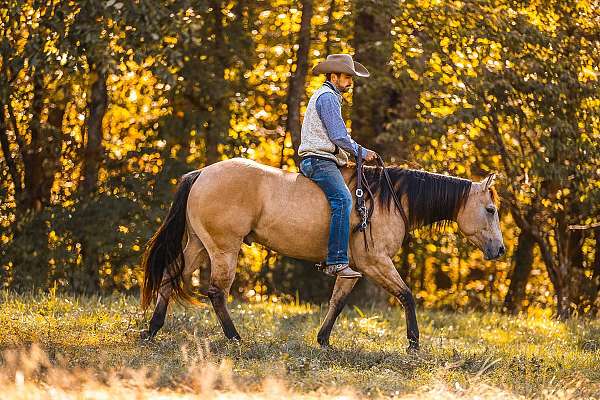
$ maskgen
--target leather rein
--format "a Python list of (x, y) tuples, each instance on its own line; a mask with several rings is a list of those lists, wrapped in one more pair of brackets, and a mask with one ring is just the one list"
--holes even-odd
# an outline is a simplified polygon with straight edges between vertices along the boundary
[[(356, 209), (360, 219), (359, 223), (353, 230), (353, 232), (359, 231), (363, 232), (365, 247), (368, 251), (368, 243), (366, 235), (366, 230), (368, 225), (372, 243), (373, 241), (372, 231), (369, 222), (374, 210), (375, 198), (368, 182), (364, 175), (364, 166), (362, 154), (362, 146), (358, 145), (358, 154), (356, 158), (357, 178), (356, 188), (355, 192), (356, 196)], [(400, 213), (407, 230), (408, 228), (408, 219), (403, 209), (395, 191), (384, 162), (380, 155), (377, 153), (377, 161), (382, 170), (387, 185), (392, 195), (393, 200), (397, 209)], [(365, 200), (365, 189), (369, 196), (369, 207), (367, 207)]]

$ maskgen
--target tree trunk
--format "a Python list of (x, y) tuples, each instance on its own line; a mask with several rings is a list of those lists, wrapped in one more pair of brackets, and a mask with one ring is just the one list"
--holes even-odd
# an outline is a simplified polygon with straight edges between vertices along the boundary
[(583, 262), (584, 258), (581, 247), (583, 243), (583, 234), (581, 230), (569, 230), (564, 220), (559, 220), (555, 236), (557, 249), (555, 265), (557, 267), (555, 273), (559, 278), (557, 281), (560, 286), (560, 290), (557, 290), (558, 308), (558, 315), (559, 319), (565, 320), (571, 317), (573, 311), (581, 308), (586, 305), (585, 296), (591, 282), (585, 275)]
[(36, 73), (33, 75), (34, 87), (34, 96), (31, 109), (32, 117), (30, 127), (31, 140), (23, 155), (25, 196), (23, 204), (25, 209), (40, 212), (43, 206), (42, 186), (43, 174), (43, 160), (44, 154), (43, 147), (43, 139), (41, 129), (41, 117), (43, 109), (43, 98), (44, 94), (43, 77)]
[[(55, 176), (60, 167), (60, 160), (64, 136), (62, 130), (63, 121), (66, 110), (68, 95), (63, 95), (63, 100), (53, 100), (49, 106), (47, 122), (43, 129), (47, 133), (46, 138), (47, 142), (45, 152), (45, 159), (43, 163), (43, 184), (41, 188), (41, 193), (45, 203), (50, 203), (51, 195), (51, 191), (55, 180)], [(68, 90), (62, 89), (58, 90), (65, 90), (68, 94)]]
[(571, 230), (568, 239), (567, 256), (570, 262), (570, 278), (569, 282), (572, 288), (571, 293), (572, 301), (576, 306), (577, 312), (584, 312), (584, 310), (593, 304), (596, 296), (596, 285), (594, 284), (593, 275), (591, 280), (586, 274), (585, 255), (583, 251), (583, 245), (585, 238), (585, 230)]
[(300, 144), (301, 131), (300, 110), (300, 105), (304, 96), (306, 76), (308, 71), (308, 57), (310, 45), (311, 20), (313, 13), (313, 7), (312, 0), (302, 0), (302, 13), (300, 30), (299, 35), (299, 45), (296, 60), (296, 69), (290, 78), (288, 94), (286, 102), (288, 111), (287, 120), (287, 129), (291, 135), (293, 148), (295, 149), (294, 160), (297, 167), (300, 161), (297, 151)]
[(570, 318), (573, 310), (572, 307), (577, 290), (574, 284), (577, 279), (576, 275), (576, 271), (574, 271), (571, 257), (569, 251), (572, 245), (570, 245), (570, 236), (564, 223), (559, 222), (555, 237), (557, 250), (555, 266), (557, 266), (556, 275), (558, 275), (561, 286), (560, 291), (557, 290), (558, 308), (557, 306), (558, 318), (561, 320), (566, 320)]
[(557, 306), (557, 317), (560, 319), (568, 319), (570, 314), (569, 307), (569, 301), (568, 290), (565, 284), (564, 276), (561, 272), (565, 265), (560, 265), (560, 260), (555, 260), (553, 251), (548, 238), (541, 236), (539, 233), (534, 236), (539, 247), (541, 255), (545, 265), (556, 296)]
[(100, 254), (97, 237), (91, 236), (81, 238), (81, 254), (83, 262), (82, 263), (79, 270), (76, 271), (75, 278), (72, 283), (74, 291), (77, 293), (83, 293), (90, 294), (97, 293), (100, 288), (100, 281), (99, 268)]
[[(85, 146), (82, 173), (84, 179), (81, 188), (84, 194), (94, 193), (98, 187), (98, 171), (100, 167), (103, 155), (102, 138), (103, 140), (102, 122), (108, 106), (108, 95), (106, 81), (107, 73), (100, 68), (94, 68), (97, 76), (92, 86), (89, 104), (89, 113), (87, 124), (87, 141)], [(76, 271), (73, 281), (73, 289), (79, 293), (91, 293), (100, 288), (98, 266), (98, 247), (96, 237), (84, 235), (80, 238), (82, 261), (81, 269)]]
[[(354, 38), (353, 43), (355, 50), (355, 60), (364, 64), (371, 74), (371, 78), (355, 78), (353, 98), (352, 121), (352, 135), (355, 140), (381, 153), (385, 148), (378, 148), (375, 141), (376, 136), (385, 130), (385, 125), (388, 120), (386, 114), (389, 107), (397, 105), (399, 96), (386, 80), (389, 75), (388, 64), (392, 54), (394, 40), (390, 33), (392, 26), (392, 18), (398, 6), (383, 4), (376, 7), (373, 1), (367, 0), (356, 0), (354, 4), (354, 13), (356, 13)], [(382, 10), (381, 7), (392, 8), (388, 10)]]
[(564, 285), (555, 290), (557, 298), (557, 318), (562, 321), (568, 320), (571, 316), (571, 307), (570, 297), (571, 299), (569, 288), (567, 285)]
[(228, 82), (224, 79), (225, 69), (229, 63), (223, 51), (226, 47), (224, 33), (222, 6), (221, 1), (213, 0), (211, 4), (213, 19), (213, 31), (215, 39), (213, 51), (215, 55), (214, 59), (212, 79), (218, 82), (217, 86), (219, 90), (214, 96), (213, 108), (208, 119), (208, 125), (205, 136), (206, 166), (219, 161), (220, 157), (218, 146), (228, 134), (230, 116), (228, 99), (229, 93)]
[(97, 78), (92, 85), (90, 100), (88, 104), (89, 110), (89, 114), (87, 122), (87, 140), (84, 152), (83, 169), (83, 189), (85, 193), (90, 193), (96, 191), (98, 184), (98, 174), (103, 154), (102, 140), (103, 136), (102, 127), (102, 122), (108, 106), (108, 95), (106, 81), (107, 73), (96, 67)]
[(514, 314), (518, 313), (521, 309), (521, 303), (525, 296), (526, 285), (532, 269), (533, 255), (533, 251), (535, 243), (534, 237), (528, 231), (522, 231), (519, 236), (517, 245), (514, 256), (514, 268), (510, 276), (510, 283), (508, 291), (504, 301), (504, 309), (508, 312)]
[(331, 0), (330, 3), (328, 11), (328, 18), (325, 30), (326, 35), (325, 50), (325, 57), (327, 57), (330, 53), (331, 55), (331, 32), (333, 28), (334, 24), (333, 19), (333, 13), (335, 9), (336, 1), (337, 0)]
[(594, 231), (595, 247), (593, 267), (592, 280), (593, 284), (595, 288), (594, 303), (594, 307), (597, 309), (600, 304), (599, 300), (600, 292), (600, 228), (596, 228)]
[(59, 167), (58, 162), (62, 148), (62, 123), (66, 108), (66, 100), (60, 101), (51, 101), (49, 107), (47, 121), (42, 124), (42, 116), (44, 109), (44, 98), (47, 93), (43, 85), (42, 78), (34, 74), (34, 98), (31, 110), (33, 115), (30, 127), (31, 141), (23, 152), (24, 180), (24, 192), (23, 209), (39, 211), (50, 202), (50, 194), (56, 172)]
[[(21, 181), (15, 158), (13, 156), (10, 149), (10, 143), (8, 139), (7, 126), (5, 122), (4, 105), (0, 105), (0, 144), (4, 158), (6, 161), (10, 177), (14, 185), (15, 197), (19, 198), (22, 191)], [(15, 134), (19, 134), (16, 131)]]

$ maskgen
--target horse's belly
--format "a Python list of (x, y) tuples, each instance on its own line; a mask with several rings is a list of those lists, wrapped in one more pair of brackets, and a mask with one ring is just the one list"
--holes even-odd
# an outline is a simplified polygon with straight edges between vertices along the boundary
[[(310, 229), (304, 230), (300, 229), (295, 232), (289, 232), (285, 234), (278, 230), (274, 230), (266, 234), (257, 229), (257, 231), (253, 231), (249, 236), (250, 241), (258, 243), (283, 255), (294, 258), (308, 260), (317, 262), (325, 259), (327, 251), (328, 235), (327, 230), (325, 235)], [(277, 236), (273, 233), (282, 233)]]

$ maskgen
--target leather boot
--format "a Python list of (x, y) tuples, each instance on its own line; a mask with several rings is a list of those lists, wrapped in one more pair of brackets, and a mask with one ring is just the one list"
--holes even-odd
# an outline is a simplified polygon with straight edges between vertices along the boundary
[(361, 273), (354, 270), (347, 264), (343, 263), (338, 264), (333, 264), (322, 266), (320, 269), (326, 274), (332, 276), (338, 276), (342, 278), (353, 279), (362, 277)]

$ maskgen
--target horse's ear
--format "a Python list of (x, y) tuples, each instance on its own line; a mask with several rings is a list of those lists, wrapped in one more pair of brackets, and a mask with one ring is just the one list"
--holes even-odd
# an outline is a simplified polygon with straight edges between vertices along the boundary
[(484, 179), (482, 183), (484, 184), (484, 190), (488, 190), (493, 184), (496, 177), (496, 173), (491, 173), (489, 176)]

